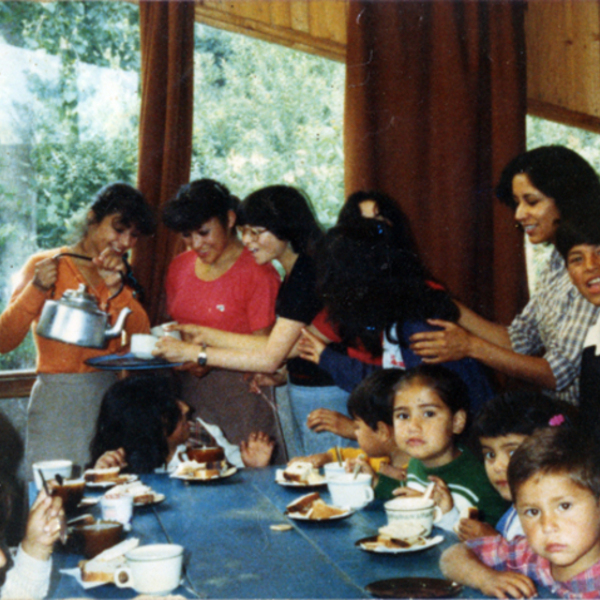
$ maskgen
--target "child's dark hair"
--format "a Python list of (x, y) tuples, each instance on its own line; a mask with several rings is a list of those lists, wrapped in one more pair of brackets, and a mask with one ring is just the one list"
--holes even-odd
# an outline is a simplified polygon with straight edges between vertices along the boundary
[(399, 369), (383, 369), (369, 375), (353, 390), (348, 399), (347, 404), (348, 413), (355, 419), (360, 418), (372, 429), (376, 432), (378, 423), (382, 422), (390, 426), (394, 425), (392, 411), (396, 385), (405, 373)]
[(561, 474), (568, 477), (577, 485), (590, 491), (596, 499), (600, 499), (600, 463), (595, 459), (596, 455), (589, 449), (589, 440), (579, 432), (577, 428), (571, 427), (557, 426), (537, 430), (521, 444), (511, 457), (508, 469), (508, 479), (512, 498), (518, 500), (518, 489), (535, 475), (556, 475)]
[(569, 253), (573, 247), (584, 244), (596, 246), (600, 245), (600, 198), (599, 196), (597, 204), (588, 210), (572, 216), (570, 219), (561, 221), (556, 233), (555, 246), (566, 262)]
[(415, 382), (420, 382), (432, 389), (441, 400), (446, 404), (453, 414), (463, 409), (468, 415), (469, 409), (469, 397), (468, 388), (460, 376), (451, 370), (441, 365), (423, 364), (407, 371), (406, 371), (395, 387), (395, 391), (400, 391)]
[(554, 400), (538, 392), (522, 389), (508, 391), (493, 398), (484, 404), (474, 420), (471, 432), (474, 447), (480, 447), (479, 437), (495, 438), (512, 434), (530, 435), (537, 429), (548, 426), (552, 418), (558, 415), (562, 415), (571, 422), (576, 418), (576, 408), (565, 402)]
[(96, 425), (96, 431), (90, 446), (92, 464), (106, 451), (124, 448), (130, 471), (137, 473), (151, 473), (155, 469), (164, 465), (169, 452), (167, 439), (174, 431), (181, 417), (181, 410), (176, 400), (181, 396), (174, 380), (170, 377), (151, 375), (124, 379), (112, 385), (104, 395)]

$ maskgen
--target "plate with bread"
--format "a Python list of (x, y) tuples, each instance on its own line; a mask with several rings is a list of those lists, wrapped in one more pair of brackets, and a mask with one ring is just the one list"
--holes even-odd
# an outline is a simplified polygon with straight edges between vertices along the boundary
[(120, 494), (133, 496), (133, 504), (137, 507), (157, 504), (165, 500), (165, 495), (160, 493), (155, 492), (152, 488), (137, 480), (135, 481), (118, 485), (114, 487), (107, 493), (114, 494)]
[(355, 512), (348, 507), (339, 507), (326, 504), (322, 499), (317, 491), (303, 496), (299, 498), (287, 505), (285, 513), (289, 517), (297, 520), (316, 521), (327, 521), (347, 518)]
[(180, 479), (189, 482), (203, 482), (224, 479), (232, 476), (237, 472), (237, 468), (228, 464), (226, 460), (206, 463), (201, 463), (193, 460), (181, 463), (177, 468), (175, 472), (171, 474), (172, 478)]
[(276, 472), (275, 480), (279, 485), (291, 487), (314, 487), (326, 485), (326, 480), (324, 476), (319, 473), (318, 469), (313, 466), (312, 463), (301, 461), (291, 462), (285, 469), (277, 469)]
[(432, 537), (425, 537), (425, 529), (416, 523), (412, 522), (404, 522), (398, 521), (379, 528), (378, 534), (358, 540), (355, 545), (368, 552), (380, 553), (397, 554), (424, 550), (439, 544), (444, 540), (444, 536), (440, 535)]
[(84, 472), (83, 477), (85, 480), (87, 486), (93, 488), (105, 488), (114, 486), (120, 484), (124, 484), (132, 482), (138, 479), (137, 475), (120, 473), (120, 467), (112, 467), (108, 468), (89, 469)]

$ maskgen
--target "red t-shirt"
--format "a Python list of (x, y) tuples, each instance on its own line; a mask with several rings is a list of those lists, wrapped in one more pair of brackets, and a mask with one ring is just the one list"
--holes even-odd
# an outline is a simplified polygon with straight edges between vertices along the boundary
[(196, 253), (190, 250), (179, 255), (169, 265), (166, 282), (167, 308), (170, 317), (183, 324), (192, 323), (241, 334), (248, 334), (272, 325), (275, 320), (275, 302), (280, 283), (279, 275), (271, 264), (258, 266), (250, 253), (245, 249), (230, 269), (215, 281), (202, 281), (195, 275)]

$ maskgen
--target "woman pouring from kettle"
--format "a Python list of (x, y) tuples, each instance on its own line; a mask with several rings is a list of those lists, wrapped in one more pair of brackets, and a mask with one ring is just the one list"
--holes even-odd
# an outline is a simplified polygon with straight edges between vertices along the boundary
[(134, 247), (139, 236), (154, 233), (155, 222), (151, 209), (140, 192), (128, 184), (114, 183), (101, 189), (87, 213), (86, 227), (80, 239), (71, 246), (39, 252), (29, 259), (20, 273), (20, 279), (5, 310), (0, 316), (0, 353), (8, 352), (19, 346), (32, 326), (37, 353), (36, 369), (37, 375), (28, 406), (26, 445), (26, 472), (31, 478), (31, 464), (42, 459), (68, 459), (79, 465), (86, 462), (103, 393), (117, 378), (117, 372), (99, 371), (85, 363), (88, 359), (116, 352), (121, 346), (120, 334), (108, 340), (104, 348), (90, 348), (40, 336), (35, 331), (46, 300), (61, 298), (65, 292), (76, 290), (82, 285), (101, 310), (107, 312), (113, 325), (124, 308), (124, 328), (128, 334), (149, 332), (149, 319), (131, 288), (123, 284), (123, 276), (127, 268), (124, 258), (125, 253)]

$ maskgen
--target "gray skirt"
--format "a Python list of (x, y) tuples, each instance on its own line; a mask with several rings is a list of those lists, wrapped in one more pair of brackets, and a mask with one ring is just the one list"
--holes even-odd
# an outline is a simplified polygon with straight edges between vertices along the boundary
[(89, 462), (89, 446), (95, 430), (97, 418), (104, 393), (118, 378), (118, 372), (108, 372), (88, 373), (39, 374), (33, 387), (28, 406), (25, 461), (25, 472), (28, 479), (32, 478), (31, 464), (40, 460), (67, 459), (82, 467)]
[(177, 372), (182, 381), (182, 398), (196, 410), (196, 414), (208, 423), (217, 425), (230, 443), (238, 445), (253, 432), (263, 431), (274, 439), (276, 446), (270, 464), (284, 464), (288, 458), (279, 420), (274, 390), (270, 387), (262, 388), (264, 397), (251, 393), (242, 373), (217, 369), (213, 369), (201, 378), (185, 372)]

